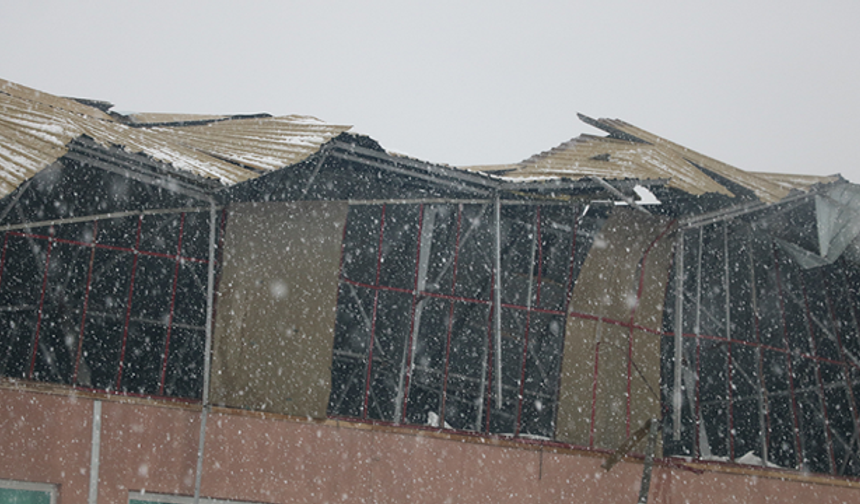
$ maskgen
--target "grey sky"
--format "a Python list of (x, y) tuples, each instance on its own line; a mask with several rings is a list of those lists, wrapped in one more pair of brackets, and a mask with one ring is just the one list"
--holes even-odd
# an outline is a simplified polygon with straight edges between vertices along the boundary
[(149, 112), (310, 114), (328, 122), (351, 124), (389, 149), (431, 161), (460, 165), (516, 162), (584, 132), (598, 133), (576, 119), (576, 111), (595, 117), (616, 117), (745, 170), (817, 174), (839, 173), (856, 183), (860, 179), (860, 1), (758, 1), (682, 2), (675, 1), (429, 2), (384, 1), (248, 2), (111, 1), (29, 2), (3, 0), (0, 27), (0, 77), (58, 95), (103, 99), (116, 103), (116, 110)]

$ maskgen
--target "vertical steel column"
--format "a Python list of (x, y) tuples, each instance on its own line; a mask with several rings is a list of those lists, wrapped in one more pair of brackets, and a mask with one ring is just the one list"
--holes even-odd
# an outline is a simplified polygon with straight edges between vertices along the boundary
[[(846, 387), (846, 393), (848, 397), (854, 423), (854, 430), (851, 445), (860, 432), (860, 412), (858, 412), (858, 406), (852, 390), (852, 385), (851, 374), (849, 370), (848, 358), (842, 344), (842, 339), (840, 336), (839, 343), (839, 348), (841, 359), (843, 362), (842, 369)], [(860, 325), (858, 323), (856, 310), (851, 295), (851, 290), (846, 271), (844, 257), (840, 259), (840, 270), (844, 288), (843, 292), (843, 296), (847, 297), (847, 301), (851, 310), (854, 330), (854, 335), (860, 334)], [(844, 474), (844, 467), (850, 458), (846, 457), (838, 474)]]
[(88, 497), (87, 504), (97, 504), (99, 476), (100, 448), (101, 420), (102, 405), (100, 400), (95, 400), (93, 404), (92, 429), (91, 442), (91, 452), (89, 482)]
[[(703, 226), (699, 230), (697, 258), (696, 299), (695, 330), (696, 353), (695, 358), (695, 373), (694, 377), (695, 383), (695, 424), (696, 428), (695, 437), (695, 451), (697, 458), (701, 458), (702, 453), (701, 449), (702, 439), (701, 433), (705, 430), (702, 422), (700, 406), (700, 376), (701, 360), (700, 356), (701, 342), (701, 300), (702, 278)], [(705, 438), (707, 457), (711, 455), (709, 443), (706, 435)]]
[[(439, 419), (437, 427), (441, 428), (445, 426), (445, 412), (447, 400), (447, 388), (453, 326), (455, 302), (451, 299), (449, 309), (449, 315), (446, 339), (446, 345), (443, 376), (442, 388), (440, 396)], [(464, 207), (462, 203), (458, 205), (456, 238), (455, 245), (455, 251), (452, 269), (452, 277), (450, 293), (452, 297), (456, 295), (457, 269), (459, 258), (459, 252), (460, 248), (462, 216)], [(476, 424), (480, 425), (480, 421), (483, 413), (483, 401), (479, 401), (479, 413)], [(486, 358), (483, 363), (486, 364)]]
[(495, 195), (494, 204), (494, 275), (496, 279), (494, 283), (494, 325), (495, 347), (495, 371), (497, 402), (497, 409), (501, 410), (503, 405), (502, 386), (502, 358), (501, 354), (502, 350), (501, 325), (502, 316), (501, 309), (501, 292), (502, 288), (501, 263), (501, 206), (500, 193), (497, 191)]
[(435, 214), (432, 209), (427, 213), (424, 204), (419, 204), (418, 231), (415, 274), (413, 280), (411, 326), (405, 342), (403, 355), (401, 359), (398, 387), (397, 401), (395, 405), (394, 423), (401, 423), (405, 420), (410, 382), (414, 369), (414, 355), (417, 348), (417, 341), (424, 307), (428, 299), (421, 294), (426, 289), (426, 285), (432, 242), (432, 236), (435, 224)]
[(373, 353), (375, 342), (375, 334), (380, 288), (380, 279), (386, 212), (386, 205), (383, 203), (381, 211), (379, 235), (375, 280), (374, 281), (374, 296), (367, 361), (363, 403), (362, 412), (362, 418), (366, 419), (368, 415), (371, 386)]
[(176, 253), (174, 260), (174, 273), (171, 292), (172, 290), (168, 320), (168, 324), (162, 361), (162, 367), (159, 388), (159, 395), (164, 395), (166, 376), (172, 331), (174, 320), (176, 295), (177, 291), (180, 268), (182, 261), (182, 254), (183, 236), (186, 214), (187, 213), (180, 213), (180, 223)]
[(792, 359), (791, 346), (788, 339), (788, 328), (786, 320), (786, 315), (785, 302), (782, 284), (780, 264), (780, 259), (776, 243), (771, 239), (770, 244), (773, 258), (779, 303), (782, 322), (783, 343), (786, 351), (785, 356), (788, 368), (788, 379), (790, 396), (792, 408), (792, 416), (797, 448), (796, 457), (797, 468), (806, 469), (804, 462), (803, 451), (805, 450), (804, 439), (801, 435), (799, 407), (797, 401), (794, 384), (794, 375)]
[(138, 219), (135, 244), (132, 250), (133, 257), (126, 311), (120, 358), (115, 387), (118, 392), (122, 390), (121, 386), (124, 369), (124, 363), (128, 337), (129, 327), (131, 320), (131, 312), (134, 289), (134, 282), (138, 263), (139, 255), (140, 239), (144, 214), (139, 214)]
[(518, 388), (517, 407), (517, 411), (514, 429), (515, 436), (518, 436), (521, 429), (522, 413), (524, 397), (525, 392), (524, 388), (526, 377), (526, 371), (531, 315), (533, 307), (532, 302), (532, 298), (535, 287), (534, 267), (536, 254), (538, 257), (538, 262), (537, 295), (536, 302), (539, 302), (540, 288), (540, 277), (542, 253), (538, 246), (540, 239), (541, 226), (540, 225), (540, 206), (535, 209), (535, 222), (530, 253), (529, 272), (529, 282), (526, 301), (526, 319), (521, 366), (520, 380)]
[(52, 227), (48, 239), (44, 271), (40, 297), (39, 306), (37, 313), (37, 319), (33, 343), (33, 347), (27, 375), (27, 379), (33, 379), (34, 370), (38, 354), (40, 331), (44, 309), (44, 302), (46, 295), (48, 281), (51, 253), (54, 240), (53, 234), (55, 234)]
[(752, 243), (751, 236), (747, 235), (746, 248), (749, 261), (751, 293), (751, 300), (755, 327), (756, 346), (757, 372), (759, 382), (757, 389), (760, 408), (758, 408), (760, 435), (760, 440), (762, 448), (762, 458), (765, 466), (769, 460), (768, 458), (769, 442), (769, 425), (768, 406), (766, 392), (766, 385), (764, 374), (763, 354), (759, 329), (759, 314), (757, 300), (757, 290), (755, 270), (755, 262), (752, 250)]
[(674, 352), (673, 409), (673, 441), (679, 441), (681, 436), (682, 396), (683, 334), (683, 309), (684, 287), (684, 230), (679, 230), (676, 238), (675, 253), (675, 289)]
[(735, 440), (733, 418), (733, 404), (732, 385), (733, 375), (732, 354), (731, 311), (730, 278), (729, 250), (728, 243), (728, 221), (724, 221), (723, 226), (724, 280), (723, 284), (725, 293), (725, 328), (727, 355), (727, 386), (728, 402), (727, 407), (728, 433), (727, 440), (728, 444), (727, 451), (729, 455), (729, 460), (734, 460), (734, 444)]
[[(589, 207), (586, 205), (582, 214), (577, 218), (573, 220), (572, 234), (570, 254), (570, 258), (566, 288), (564, 307), (563, 311), (566, 318), (569, 313), (574, 283), (574, 273), (576, 258), (577, 235), (580, 222), (584, 219)], [(567, 333), (566, 328), (562, 334), (561, 355), (557, 369), (558, 372), (554, 392), (552, 417), (554, 426), (558, 425), (557, 419), (559, 408), (559, 401), (561, 393), (562, 373), (564, 358), (564, 352), (565, 340)], [(574, 209), (579, 208), (574, 205)]]
[(79, 366), (82, 355), (83, 342), (85, 334), (85, 326), (87, 314), (89, 296), (91, 291), (96, 247), (96, 242), (98, 230), (98, 221), (93, 221), (93, 231), (92, 240), (90, 244), (90, 254), (86, 284), (83, 303), (79, 336), (76, 353), (74, 369), (71, 384), (78, 385), (77, 381)]
[(656, 450), (656, 446), (659, 424), (657, 419), (649, 419), (649, 430), (646, 455), (644, 463), (643, 472), (638, 500), (636, 504), (647, 504), (650, 487), (654, 457)]
[[(823, 415), (831, 473), (838, 475), (836, 467), (836, 463), (832, 437), (833, 437), (827, 406), (825, 385), (821, 373), (821, 367), (822, 363), (815, 361), (816, 376), (820, 391), (821, 407)], [(836, 319), (832, 300), (830, 283), (825, 275), (825, 295), (832, 326), (840, 354), (840, 360), (845, 361), (842, 354), (841, 337), (838, 320)], [(804, 298), (806, 305), (807, 316), (812, 319), (812, 315), (809, 309), (805, 280), (801, 277), (803, 284)], [(814, 355), (818, 355), (818, 349), (811, 320), (810, 321), (810, 335), (815, 346), (813, 348)]]
[(206, 313), (205, 336), (204, 365), (201, 418), (197, 458), (193, 504), (198, 504), (200, 499), (207, 419), (210, 407), (209, 398), (213, 323), (214, 307), (215, 261), (215, 253), (217, 228), (216, 224), (217, 214), (214, 200), (210, 200), (210, 223), (207, 280), (207, 298)]

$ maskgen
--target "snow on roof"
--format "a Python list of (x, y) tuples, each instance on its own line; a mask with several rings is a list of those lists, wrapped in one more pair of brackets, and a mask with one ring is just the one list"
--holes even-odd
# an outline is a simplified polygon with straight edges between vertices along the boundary
[[(502, 173), (505, 178), (517, 180), (539, 176), (577, 179), (594, 176), (609, 180), (630, 179), (669, 179), (668, 185), (692, 194), (717, 193), (733, 195), (729, 188), (720, 183), (720, 177), (751, 190), (764, 202), (776, 202), (787, 196), (792, 189), (804, 191), (816, 183), (827, 183), (839, 180), (839, 176), (815, 177), (747, 172), (684, 147), (617, 119), (594, 119), (580, 115), (583, 121), (610, 133), (605, 137), (583, 134), (547, 151), (535, 155), (517, 164), (463, 167), (475, 171)], [(707, 170), (717, 177), (708, 175)]]
[[(70, 141), (82, 135), (87, 135), (103, 146), (117, 145), (132, 153), (142, 152), (175, 168), (232, 185), (301, 161), (319, 150), (323, 144), (352, 127), (327, 124), (313, 117), (293, 115), (278, 117), (262, 114), (250, 116), (161, 113), (137, 113), (126, 115), (109, 112), (110, 103), (59, 97), (0, 79), (0, 197), (12, 192), (16, 187), (64, 155)], [(764, 202), (778, 202), (792, 190), (808, 190), (813, 184), (840, 181), (839, 176), (820, 177), (747, 172), (691, 150), (617, 119), (594, 119), (580, 115), (583, 121), (609, 133), (604, 137), (584, 134), (515, 164), (460, 167), (465, 170), (483, 172), (511, 182), (598, 177), (608, 180), (669, 180), (668, 185), (695, 195), (710, 193), (733, 194), (724, 181), (729, 181), (753, 191)]]
[(10, 193), (19, 185), (64, 155), (71, 140), (85, 134), (104, 146), (117, 145), (132, 153), (142, 152), (155, 159), (201, 176), (218, 179), (224, 185), (231, 185), (298, 162), (318, 151), (322, 144), (352, 127), (327, 124), (315, 118), (304, 116), (273, 117), (263, 114), (255, 116), (205, 116), (174, 114), (137, 114), (130, 117), (112, 114), (73, 99), (59, 97), (0, 79), (0, 197)]

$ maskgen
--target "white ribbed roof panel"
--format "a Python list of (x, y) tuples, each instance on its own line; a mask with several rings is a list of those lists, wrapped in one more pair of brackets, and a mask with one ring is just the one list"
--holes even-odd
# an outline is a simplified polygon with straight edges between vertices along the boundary
[[(157, 160), (197, 175), (217, 179), (227, 186), (259, 176), (260, 172), (270, 171), (299, 162), (318, 151), (322, 144), (348, 130), (351, 126), (331, 125), (314, 118), (302, 116), (233, 118), (226, 116), (195, 116), (171, 114), (140, 114), (140, 119), (163, 124), (155, 127), (133, 127), (102, 111), (73, 100), (44, 93), (0, 79), (0, 198), (65, 154), (67, 143), (81, 135), (86, 135), (103, 145), (117, 145), (132, 153), (142, 152)], [(181, 121), (215, 121), (211, 123), (185, 126), (176, 121), (179, 117)]]
[(581, 135), (547, 151), (535, 155), (517, 164), (476, 166), (465, 168), (478, 171), (503, 173), (503, 177), (512, 181), (545, 177), (579, 179), (594, 176), (609, 180), (630, 179), (648, 180), (668, 179), (668, 185), (692, 194), (717, 193), (732, 195), (730, 188), (721, 184), (720, 177), (752, 191), (764, 202), (775, 202), (785, 197), (793, 189), (804, 191), (816, 183), (835, 182), (839, 177), (796, 176), (747, 172), (674, 143), (617, 119), (591, 119), (583, 116), (583, 120), (610, 133), (607, 137)]

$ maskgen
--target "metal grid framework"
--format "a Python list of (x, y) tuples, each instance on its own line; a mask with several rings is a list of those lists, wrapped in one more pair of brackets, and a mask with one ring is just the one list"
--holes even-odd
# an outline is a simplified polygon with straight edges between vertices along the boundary
[(46, 227), (13, 229), (4, 231), (0, 261), (0, 323), (5, 337), (0, 343), (0, 372), (9, 377), (74, 385), (80, 388), (140, 395), (200, 399), (203, 378), (210, 212), (181, 212), (159, 211), (86, 221), (74, 219)]
[(665, 306), (663, 349), (664, 450), (666, 454), (796, 469), (843, 476), (860, 476), (860, 337), (857, 302), (860, 273), (843, 260), (824, 267), (802, 270), (772, 237), (742, 219), (732, 219), (687, 230), (677, 243), (675, 266)]
[[(330, 416), (427, 426), (456, 430), (544, 438), (553, 437), (566, 312), (573, 283), (590, 244), (595, 217), (583, 220), (582, 208), (566, 205), (502, 204), (497, 222), (492, 203), (450, 204), (392, 204), (351, 206), (345, 230), (334, 350), (332, 392), (329, 407)], [(501, 341), (494, 339), (494, 227), (497, 223), (500, 236)], [(501, 397), (495, 383), (501, 373)]]

